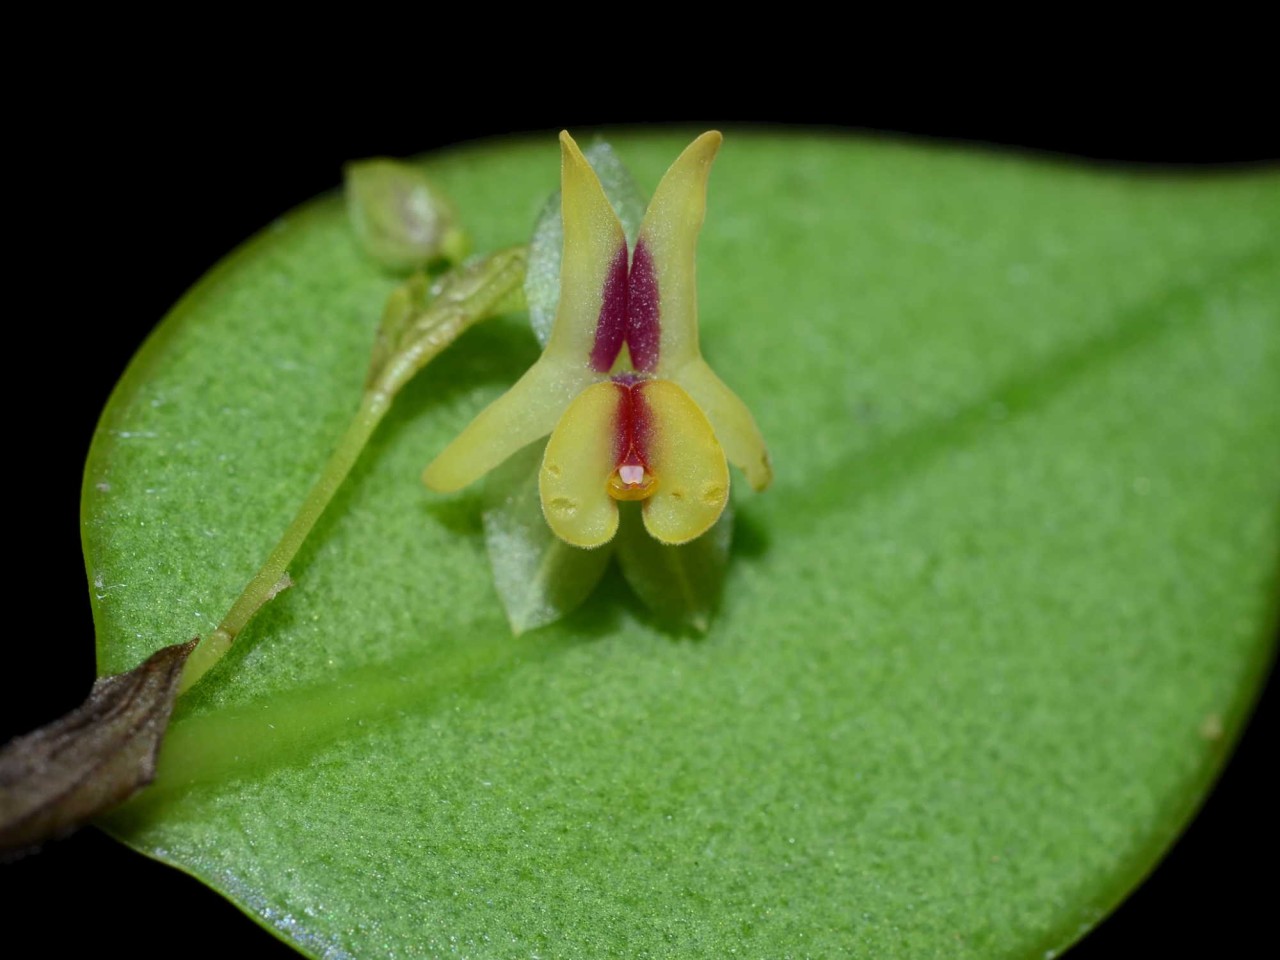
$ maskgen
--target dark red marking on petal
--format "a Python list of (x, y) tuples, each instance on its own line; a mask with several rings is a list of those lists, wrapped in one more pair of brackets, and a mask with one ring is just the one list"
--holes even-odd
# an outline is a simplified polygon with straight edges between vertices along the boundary
[(659, 290), (655, 266), (644, 240), (639, 239), (632, 257), (628, 286), (626, 340), (633, 365), (639, 371), (654, 372), (658, 364), (660, 344), (660, 313)]
[(605, 374), (611, 369), (626, 339), (628, 326), (628, 266), (627, 249), (624, 242), (613, 258), (604, 282), (602, 302), (597, 322), (595, 337), (590, 359), (592, 369)]
[(619, 392), (619, 400), (615, 428), (615, 468), (623, 466), (643, 466), (648, 470), (648, 446), (651, 428), (651, 416), (650, 409), (642, 394), (643, 380), (637, 380), (631, 377), (620, 377), (613, 381)]
[(632, 373), (612, 380), (618, 392), (614, 445), (615, 466), (607, 482), (608, 494), (616, 500), (633, 501), (643, 500), (652, 495), (656, 487), (656, 479), (649, 469), (648, 454), (651, 414), (642, 392), (645, 381)]

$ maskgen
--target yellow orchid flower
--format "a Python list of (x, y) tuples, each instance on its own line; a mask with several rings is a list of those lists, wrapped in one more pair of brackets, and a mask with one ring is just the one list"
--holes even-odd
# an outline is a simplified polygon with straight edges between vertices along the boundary
[(547, 346), (539, 359), (508, 392), (488, 406), (424, 471), (424, 483), (437, 492), (451, 492), (469, 485), (525, 446), (550, 434), (538, 476), (543, 514), (554, 533), (569, 544), (590, 549), (610, 542), (618, 528), (618, 500), (641, 500), (645, 529), (663, 544), (682, 544), (703, 535), (721, 515), (729, 496), (728, 461), (741, 468), (754, 489), (763, 490), (773, 477), (764, 441), (748, 409), (702, 359), (698, 343), (694, 248), (704, 219), (709, 170), (723, 137), (713, 130), (694, 139), (666, 172), (646, 211), (630, 255), (623, 228), (592, 167), (567, 132), (560, 133), (564, 240), (559, 303)]

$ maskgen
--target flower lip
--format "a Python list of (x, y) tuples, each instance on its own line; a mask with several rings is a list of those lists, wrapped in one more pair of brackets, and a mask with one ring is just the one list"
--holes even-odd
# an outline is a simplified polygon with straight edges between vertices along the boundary
[(608, 480), (608, 492), (613, 499), (623, 501), (644, 500), (653, 494), (657, 480), (651, 468), (648, 448), (652, 431), (652, 414), (643, 394), (645, 379), (631, 374), (612, 378), (619, 395), (614, 420), (614, 443), (615, 467)]

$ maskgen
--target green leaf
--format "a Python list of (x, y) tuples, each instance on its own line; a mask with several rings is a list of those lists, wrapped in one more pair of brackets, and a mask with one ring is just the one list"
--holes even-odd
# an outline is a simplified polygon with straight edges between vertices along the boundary
[(597, 586), (614, 552), (612, 543), (593, 550), (575, 548), (556, 537), (543, 517), (537, 476), (545, 443), (535, 442), (490, 473), (486, 480), (483, 516), (485, 540), (495, 584), (515, 635), (555, 622), (579, 607)]
[[(818, 136), (729, 134), (714, 172), (698, 267), (701, 339), (711, 363), (757, 415), (778, 470), (772, 490), (739, 496), (731, 562), (712, 629), (693, 644), (667, 634), (609, 577), (573, 618), (512, 638), (485, 557), (478, 495), (435, 497), (417, 483), (421, 467), (538, 355), (521, 315), (475, 327), (409, 384), (290, 572), (297, 585), (274, 600), (175, 711), (154, 783), (107, 824), (127, 844), (205, 880), (277, 935), (315, 956), (682, 956), (1042, 957), (1081, 936), (1147, 872), (1199, 804), (1244, 721), (1270, 654), (1280, 553), (1280, 177), (1269, 171), (1160, 176), (954, 149)], [(358, 400), (368, 346), (391, 283), (351, 245), (340, 198), (324, 197), (249, 243), (202, 281), (143, 348), (105, 412), (87, 467), (83, 526), (103, 673), (129, 670), (155, 648), (209, 630), (279, 535)], [(551, 135), (431, 157), (425, 168), (456, 200), (480, 251), (520, 242), (558, 172)], [(694, 131), (613, 138), (648, 190)]]

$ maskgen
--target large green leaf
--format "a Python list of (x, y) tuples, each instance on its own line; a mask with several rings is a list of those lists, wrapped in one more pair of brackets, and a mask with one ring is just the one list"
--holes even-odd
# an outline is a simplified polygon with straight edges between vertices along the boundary
[[(1280, 182), (1275, 172), (1163, 178), (972, 152), (848, 139), (730, 135), (715, 170), (699, 268), (704, 352), (753, 409), (770, 443), (779, 480), (766, 495), (739, 494), (732, 561), (711, 632), (697, 640), (664, 632), (611, 573), (587, 606), (556, 626), (512, 638), (485, 559), (478, 492), (439, 498), (418, 484), (420, 467), (537, 356), (533, 338), (519, 316), (474, 329), (411, 384), (292, 570), (297, 585), (270, 605), (206, 681), (178, 704), (155, 785), (108, 823), (131, 846), (201, 877), (281, 937), (317, 956), (1043, 957), (1088, 930), (1149, 868), (1196, 807), (1242, 723), (1270, 652), (1280, 513)], [(134, 362), (105, 414), (87, 466), (83, 523), (103, 672), (126, 670), (160, 646), (209, 630), (283, 528), (358, 398), (370, 339), (391, 282), (359, 254), (336, 196), (300, 209), (231, 256), (176, 308)], [(457, 150), (426, 162), (483, 251), (523, 240), (557, 174), (556, 143), (551, 137)], [(650, 190), (687, 136), (617, 137), (620, 154)]]

